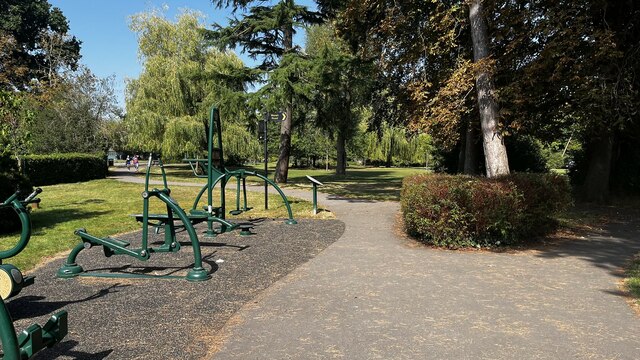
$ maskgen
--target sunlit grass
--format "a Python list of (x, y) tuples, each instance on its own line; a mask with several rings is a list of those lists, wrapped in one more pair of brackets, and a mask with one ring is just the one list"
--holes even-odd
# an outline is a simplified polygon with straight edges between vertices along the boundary
[[(315, 169), (289, 169), (288, 178), (288, 183), (281, 187), (311, 188), (311, 184), (305, 175), (313, 177), (324, 184), (320, 191), (331, 194), (352, 198), (376, 200), (399, 200), (402, 179), (407, 176), (425, 172), (425, 168), (415, 168), (349, 167), (345, 176), (335, 176), (335, 170)], [(196, 178), (188, 164), (171, 164), (165, 166), (168, 182), (183, 182), (206, 183), (206, 178)], [(263, 175), (264, 169), (262, 164), (243, 167)], [(247, 182), (255, 185), (263, 183), (256, 177), (248, 177)], [(276, 163), (270, 163), (269, 177), (273, 178)], [(159, 175), (159, 168), (153, 167), (151, 172)], [(140, 172), (138, 176), (144, 179), (144, 174)]]
[(636, 299), (636, 303), (640, 304), (640, 256), (635, 256), (629, 267), (626, 272), (627, 277), (625, 281), (625, 285), (630, 294)]
[[(92, 234), (100, 237), (137, 230), (141, 227), (130, 214), (142, 212), (142, 184), (123, 183), (113, 180), (96, 180), (89, 182), (48, 186), (43, 187), (43, 193), (39, 196), (42, 200), (40, 207), (32, 211), (33, 234), (29, 244), (22, 253), (5, 261), (25, 270), (31, 269), (45, 258), (70, 249), (78, 243), (79, 238), (72, 233), (78, 228), (85, 228)], [(264, 194), (248, 192), (248, 205), (255, 209), (237, 216), (227, 216), (228, 219), (241, 218), (287, 218), (287, 213), (280, 196), (272, 194), (269, 199), (269, 210), (264, 210)], [(325, 211), (313, 217), (311, 203), (299, 199), (289, 198), (294, 218), (333, 218), (331, 213)], [(190, 209), (199, 189), (194, 187), (183, 187), (173, 186), (171, 195), (186, 210)], [(8, 235), (0, 235), (0, 248), (5, 249), (13, 246), (19, 240), (19, 232)], [(158, 200), (151, 200), (151, 213), (166, 213), (166, 206)], [(235, 209), (235, 191), (229, 190), (226, 194), (228, 211)], [(219, 194), (215, 194), (214, 204), (219, 203)]]

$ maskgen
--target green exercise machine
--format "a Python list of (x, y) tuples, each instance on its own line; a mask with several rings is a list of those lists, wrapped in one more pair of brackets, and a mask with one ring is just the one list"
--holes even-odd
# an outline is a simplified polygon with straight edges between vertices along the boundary
[[(82, 250), (97, 246), (102, 246), (104, 255), (108, 257), (115, 255), (127, 255), (142, 261), (148, 260), (152, 253), (159, 253), (176, 252), (180, 250), (180, 245), (176, 237), (176, 229), (181, 228), (187, 231), (193, 249), (194, 265), (184, 278), (189, 281), (203, 281), (211, 278), (210, 274), (202, 267), (202, 261), (200, 245), (194, 226), (197, 223), (210, 220), (206, 214), (187, 214), (171, 196), (171, 192), (167, 185), (166, 174), (161, 160), (157, 159), (161, 172), (164, 186), (162, 189), (150, 188), (151, 167), (154, 160), (150, 154), (145, 179), (145, 187), (142, 193), (143, 203), (143, 214), (132, 215), (142, 224), (141, 248), (131, 248), (129, 242), (111, 237), (101, 238), (89, 234), (86, 229), (77, 229), (74, 233), (81, 238), (81, 242), (71, 251), (64, 264), (57, 272), (57, 276), (61, 278), (69, 278), (79, 276), (110, 277), (120, 278), (125, 277), (159, 277), (150, 275), (134, 274), (108, 273), (86, 272), (76, 261), (77, 256)], [(153, 247), (149, 242), (149, 226), (153, 226), (158, 230), (164, 226), (164, 241), (161, 246)], [(152, 198), (156, 198), (166, 205), (167, 212), (163, 214), (149, 214), (149, 203)], [(223, 220), (218, 220), (225, 226), (234, 226)], [(178, 276), (162, 276), (166, 278), (182, 278)], [(180, 221), (182, 225), (175, 225), (176, 221)]]
[(0, 208), (14, 208), (21, 222), (21, 233), (19, 241), (13, 248), (0, 252), (0, 296), (2, 300), (2, 306), (0, 306), (0, 337), (3, 353), (2, 360), (8, 360), (29, 359), (42, 349), (51, 347), (62, 340), (68, 332), (68, 314), (64, 309), (51, 316), (44, 326), (33, 324), (16, 336), (13, 321), (5, 304), (5, 300), (15, 296), (25, 287), (34, 284), (34, 277), (25, 277), (18, 268), (10, 264), (4, 264), (3, 261), (20, 253), (28, 245), (31, 235), (31, 221), (29, 211), (26, 207), (28, 204), (41, 202), (36, 196), (43, 190), (38, 188), (33, 193), (23, 200), (19, 200), (19, 194), (15, 193), (0, 205)]
[[(208, 154), (207, 159), (185, 159), (184, 161), (189, 163), (196, 177), (207, 178), (207, 182), (197, 195), (190, 211), (191, 214), (198, 214), (202, 212), (209, 214), (206, 236), (211, 237), (235, 229), (218, 220), (224, 220), (226, 215), (225, 188), (232, 179), (236, 179), (236, 209), (229, 211), (232, 216), (253, 209), (247, 206), (246, 183), (247, 176), (255, 176), (272, 186), (282, 198), (288, 213), (288, 218), (284, 223), (289, 224), (296, 224), (288, 199), (278, 185), (261, 174), (244, 169), (230, 170), (225, 167), (222, 140), (222, 131), (219, 111), (215, 106), (211, 108), (209, 118), (205, 125), (208, 147)], [(220, 204), (217, 208), (213, 204), (213, 192), (218, 182), (220, 186)], [(206, 191), (207, 197), (207, 204), (203, 210), (199, 210), (198, 205)], [(222, 225), (218, 229), (214, 229), (213, 225), (216, 221)], [(200, 175), (196, 169), (203, 169), (206, 174)], [(243, 207), (239, 206), (241, 197), (243, 198)], [(247, 229), (240, 224), (241, 229), (246, 233)]]

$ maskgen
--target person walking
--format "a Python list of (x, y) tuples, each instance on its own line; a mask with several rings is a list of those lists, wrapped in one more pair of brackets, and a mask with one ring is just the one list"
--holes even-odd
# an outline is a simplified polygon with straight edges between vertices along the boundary
[(130, 171), (131, 161), (131, 159), (129, 155), (127, 155), (126, 160), (126, 164), (125, 162), (128, 171)]
[(138, 172), (139, 166), (139, 159), (138, 155), (135, 155), (133, 159), (133, 161), (134, 167), (136, 172)]

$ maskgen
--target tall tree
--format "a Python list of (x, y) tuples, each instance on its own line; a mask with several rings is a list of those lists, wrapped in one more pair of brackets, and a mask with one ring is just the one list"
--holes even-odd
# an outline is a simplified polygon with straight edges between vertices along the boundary
[[(279, 153), (275, 176), (277, 182), (287, 182), (289, 160), (291, 149), (291, 131), (294, 115), (293, 104), (299, 72), (297, 67), (301, 64), (296, 59), (299, 55), (299, 48), (293, 44), (293, 36), (299, 28), (309, 24), (318, 23), (322, 20), (318, 12), (311, 11), (305, 6), (298, 5), (294, 0), (281, 0), (272, 5), (266, 5), (264, 0), (211, 0), (219, 8), (232, 6), (234, 13), (243, 10), (242, 18), (235, 17), (231, 19), (227, 27), (217, 26), (216, 31), (211, 35), (221, 44), (235, 47), (239, 46), (254, 59), (261, 58), (262, 62), (256, 68), (256, 74), (268, 83), (257, 94), (258, 99), (264, 99), (267, 92), (276, 99), (270, 99), (265, 106), (268, 110), (276, 110), (281, 107), (285, 107), (286, 119), (281, 123)], [(276, 70), (283, 76), (277, 77), (271, 76)]]
[(336, 170), (336, 175), (345, 175), (347, 160), (347, 144), (354, 134), (360, 121), (357, 110), (365, 91), (365, 77), (367, 66), (359, 61), (351, 52), (346, 43), (336, 36), (334, 27), (327, 25), (310, 27), (307, 34), (306, 50), (311, 64), (310, 78), (314, 88), (312, 102), (316, 116), (315, 123), (334, 137), (337, 151), (336, 157), (337, 161)]
[(472, 0), (468, 3), (474, 59), (476, 66), (476, 88), (482, 133), (487, 177), (495, 177), (509, 174), (509, 166), (506, 149), (498, 118), (498, 106), (494, 97), (495, 91), (490, 68), (489, 36), (485, 18), (483, 0)]
[(107, 150), (107, 143), (102, 130), (107, 121), (117, 118), (120, 111), (116, 103), (112, 78), (101, 79), (97, 77), (87, 68), (81, 67), (78, 71), (67, 73), (60, 77), (54, 86), (49, 87), (36, 97), (32, 97), (31, 106), (34, 116), (28, 127), (31, 137), (30, 152), (35, 153), (70, 152), (101, 152)]
[(52, 82), (61, 67), (67, 67), (75, 71), (80, 55), (80, 42), (75, 37), (68, 35), (68, 22), (59, 8), (53, 7), (45, 0), (0, 0), (0, 88), (14, 90), (23, 90), (31, 88), (33, 79), (46, 83)]
[[(160, 152), (166, 157), (173, 158), (200, 153), (204, 149), (203, 142), (204, 127), (202, 119), (206, 119), (208, 110), (213, 105), (220, 106), (225, 123), (231, 122), (242, 122), (247, 116), (244, 95), (245, 78), (242, 61), (233, 53), (220, 51), (210, 46), (205, 38), (205, 29), (202, 23), (203, 15), (188, 11), (180, 15), (175, 23), (168, 20), (162, 14), (151, 12), (136, 15), (132, 18), (131, 27), (138, 35), (139, 54), (143, 62), (143, 70), (139, 78), (130, 81), (127, 86), (127, 111), (126, 122), (132, 135), (129, 139), (129, 147), (145, 151)], [(231, 138), (241, 143), (244, 138)], [(229, 149), (236, 148), (233, 144), (227, 144)]]

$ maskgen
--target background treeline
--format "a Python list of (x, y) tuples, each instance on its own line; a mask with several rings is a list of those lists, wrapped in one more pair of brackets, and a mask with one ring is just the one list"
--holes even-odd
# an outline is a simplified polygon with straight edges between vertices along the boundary
[[(570, 168), (573, 181), (590, 200), (605, 200), (610, 191), (640, 192), (640, 150), (635, 146), (640, 136), (638, 73), (640, 62), (640, 4), (636, 1), (561, 1), (493, 0), (453, 1), (317, 0), (313, 9), (290, 0), (269, 2), (242, 0), (212, 0), (214, 7), (230, 7), (234, 12), (228, 25), (208, 24), (202, 14), (186, 11), (174, 21), (155, 11), (134, 15), (129, 26), (138, 36), (142, 74), (127, 83), (125, 112), (116, 108), (110, 79), (99, 79), (78, 65), (81, 43), (71, 35), (63, 13), (42, 1), (0, 1), (1, 120), (2, 154), (17, 157), (31, 153), (104, 151), (110, 147), (123, 152), (156, 152), (171, 160), (204, 155), (204, 122), (209, 107), (215, 103), (222, 111), (226, 153), (235, 162), (262, 161), (262, 147), (257, 138), (257, 124), (267, 111), (284, 111), (288, 121), (268, 124), (272, 131), (270, 152), (277, 161), (276, 180), (286, 182), (288, 166), (324, 166), (328, 157), (337, 174), (345, 174), (348, 162), (384, 166), (425, 165), (440, 171), (489, 175), (494, 162), (506, 162), (500, 171), (541, 171), (561, 167)], [(484, 107), (477, 104), (489, 99), (495, 111), (492, 128), (486, 128)], [(498, 159), (485, 149), (495, 139), (508, 155)], [(255, 60), (249, 67), (232, 51), (243, 51)], [(485, 37), (482, 59), (477, 57), (477, 34)], [(292, 42), (295, 32), (305, 32), (305, 46)], [(43, 11), (30, 11), (35, 5)]]

